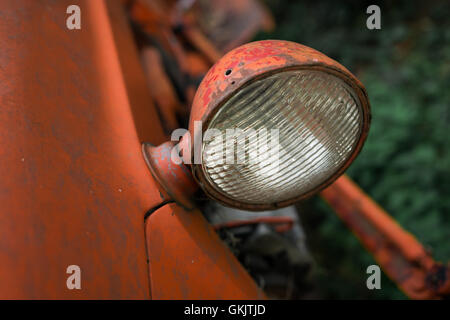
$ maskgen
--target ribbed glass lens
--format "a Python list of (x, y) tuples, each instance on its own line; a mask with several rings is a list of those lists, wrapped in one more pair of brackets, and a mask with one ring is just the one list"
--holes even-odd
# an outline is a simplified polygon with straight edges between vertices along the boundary
[(210, 121), (208, 129), (215, 128), (205, 135), (202, 146), (202, 167), (203, 173), (215, 189), (227, 197), (242, 203), (255, 204), (269, 204), (296, 198), (310, 191), (323, 183), (342, 167), (354, 150), (359, 139), (362, 123), (362, 109), (359, 101), (351, 87), (335, 76), (321, 71), (299, 70), (278, 73), (252, 83), (244, 87), (226, 102)]

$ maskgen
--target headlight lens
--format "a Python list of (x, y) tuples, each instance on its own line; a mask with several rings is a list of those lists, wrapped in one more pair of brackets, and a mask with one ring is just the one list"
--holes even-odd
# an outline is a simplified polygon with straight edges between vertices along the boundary
[[(339, 169), (343, 167), (353, 153), (360, 138), (363, 119), (363, 110), (355, 92), (346, 82), (332, 74), (317, 70), (308, 69), (279, 72), (245, 85), (223, 104), (218, 112), (211, 119), (207, 127), (221, 130), (223, 139), (214, 139), (204, 140), (202, 144), (202, 173), (216, 191), (225, 197), (244, 204), (272, 204), (300, 197), (326, 183)], [(227, 129), (242, 129), (242, 135), (227, 137)], [(278, 152), (271, 152), (270, 147), (277, 142)], [(278, 141), (273, 133), (272, 129), (278, 130)], [(250, 158), (257, 151), (257, 159)], [(235, 159), (233, 164), (226, 160)]]

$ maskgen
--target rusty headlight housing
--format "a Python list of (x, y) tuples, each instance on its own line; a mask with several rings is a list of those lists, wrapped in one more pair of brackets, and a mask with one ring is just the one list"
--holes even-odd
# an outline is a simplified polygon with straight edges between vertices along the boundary
[[(201, 159), (200, 163), (193, 161), (192, 170), (194, 176), (204, 191), (212, 198), (226, 205), (248, 210), (265, 210), (286, 206), (314, 194), (336, 180), (352, 162), (360, 151), (369, 129), (370, 115), (369, 103), (364, 87), (346, 68), (315, 50), (289, 41), (266, 40), (247, 44), (228, 53), (213, 66), (203, 80), (194, 99), (189, 128), (193, 138), (202, 140), (192, 155)], [(196, 121), (201, 121), (203, 135), (211, 128), (223, 133), (223, 139), (202, 139), (194, 129)], [(267, 154), (250, 163), (248, 154), (260, 149), (261, 141), (269, 141), (266, 147)], [(240, 129), (242, 134), (227, 138), (226, 129)], [(278, 145), (272, 144), (270, 131), (274, 129), (278, 130)], [(266, 132), (266, 140), (251, 140), (255, 135), (260, 136), (259, 132)], [(278, 149), (277, 153), (271, 154), (270, 147)], [(247, 160), (239, 163), (239, 156)], [(226, 159), (235, 159), (235, 163), (231, 163)], [(218, 153), (223, 148), (224, 154)]]

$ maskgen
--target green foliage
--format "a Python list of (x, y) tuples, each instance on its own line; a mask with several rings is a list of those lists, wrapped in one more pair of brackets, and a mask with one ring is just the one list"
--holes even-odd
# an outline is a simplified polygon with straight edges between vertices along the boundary
[[(391, 1), (380, 5), (382, 16), (382, 30), (370, 30), (366, 28), (366, 7), (372, 3), (327, 1), (315, 2), (281, 1), (266, 1), (274, 14), (277, 22), (277, 29), (271, 34), (259, 34), (258, 39), (275, 38), (295, 41), (312, 47), (339, 61), (361, 79), (367, 89), (372, 109), (372, 123), (369, 137), (362, 152), (348, 171), (349, 175), (402, 225), (430, 249), (437, 260), (450, 261), (450, 198), (448, 194), (450, 187), (450, 21), (447, 16), (450, 11), (450, 3), (443, 1)], [(365, 286), (365, 267), (376, 262), (361, 248), (356, 239), (326, 205), (317, 198), (307, 203), (304, 218), (309, 230), (311, 245), (319, 265), (317, 278), (325, 296), (335, 298), (400, 298), (404, 297), (389, 280), (383, 279), (383, 291), (369, 292)]]

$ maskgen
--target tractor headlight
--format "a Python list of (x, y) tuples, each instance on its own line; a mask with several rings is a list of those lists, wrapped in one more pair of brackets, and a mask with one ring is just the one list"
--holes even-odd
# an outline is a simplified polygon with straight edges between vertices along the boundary
[[(201, 163), (193, 163), (192, 168), (195, 176), (206, 193), (223, 204), (249, 210), (262, 210), (285, 206), (315, 193), (329, 184), (344, 172), (360, 150), (367, 134), (370, 118), (369, 105), (363, 85), (345, 68), (317, 51), (291, 42), (281, 41), (262, 41), (248, 44), (234, 50), (221, 59), (206, 75), (196, 95), (191, 116), (191, 131), (194, 121), (202, 121), (203, 139), (200, 152)], [(207, 133), (215, 128), (213, 135)]]

